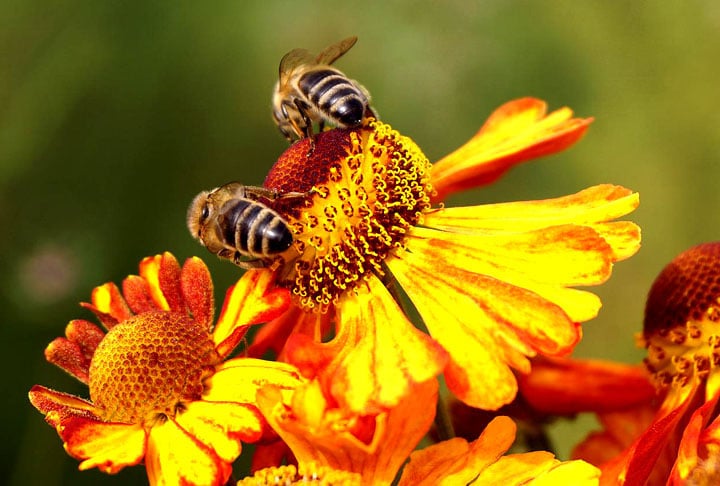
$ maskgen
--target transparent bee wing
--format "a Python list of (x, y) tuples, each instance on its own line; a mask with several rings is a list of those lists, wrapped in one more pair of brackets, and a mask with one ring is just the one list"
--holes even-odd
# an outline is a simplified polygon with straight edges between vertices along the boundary
[(315, 59), (315, 63), (329, 65), (331, 64), (349, 50), (357, 41), (356, 35), (342, 40), (324, 49)]
[(315, 65), (315, 58), (310, 52), (305, 49), (294, 49), (283, 56), (280, 62), (279, 69), (279, 77), (281, 85), (289, 78), (289, 74), (293, 72), (298, 66), (305, 65)]

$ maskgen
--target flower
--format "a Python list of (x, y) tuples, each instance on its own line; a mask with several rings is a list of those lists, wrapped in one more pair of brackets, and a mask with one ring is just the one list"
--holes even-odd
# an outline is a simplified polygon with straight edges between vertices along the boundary
[(297, 460), (299, 469), (306, 472), (296, 475), (296, 468), (269, 468), (237, 484), (277, 484), (268, 479), (286, 476), (298, 481), (310, 471), (316, 471), (316, 480), (324, 480), (331, 475), (345, 480), (339, 484), (362, 484), (391, 485), (409, 455), (410, 461), (404, 468), (398, 484), (402, 486), (430, 484), (597, 484), (600, 470), (582, 461), (560, 462), (547, 452), (536, 452), (503, 456), (515, 439), (515, 424), (507, 417), (498, 417), (491, 422), (478, 439), (470, 443), (463, 439), (455, 438), (412, 452), (420, 440), (427, 432), (434, 418), (438, 389), (437, 381), (433, 380), (414, 387), (411, 394), (402, 398), (397, 406), (377, 414), (359, 415), (332, 403), (332, 397), (323, 394), (323, 388), (316, 380), (284, 393), (271, 386), (260, 389), (258, 404), (268, 422), (289, 447)]
[[(642, 342), (649, 349), (645, 364), (651, 373), (661, 403), (653, 416), (642, 415), (642, 408), (631, 410), (613, 424), (600, 436), (603, 440), (618, 431), (619, 425), (630, 431), (629, 423), (636, 431), (638, 423), (643, 426), (631, 437), (624, 435), (628, 447), (602, 465), (602, 484), (644, 485), (649, 484), (717, 484), (720, 479), (720, 415), (717, 408), (720, 395), (720, 285), (720, 241), (698, 245), (678, 255), (657, 277), (649, 293), (646, 306)], [(586, 452), (599, 435), (595, 434), (580, 447)]]
[[(368, 119), (360, 129), (324, 131), (314, 138), (313, 151), (307, 139), (290, 146), (271, 170), (263, 185), (279, 192), (308, 192), (308, 198), (276, 200), (272, 206), (287, 218), (295, 234), (293, 253), (279, 271), (282, 284), (292, 291), (295, 307), (320, 317), (303, 319), (302, 330), (286, 319), (274, 322), (251, 353), (262, 354), (276, 333), (275, 347), (310, 378), (318, 367), (332, 361), (336, 371), (326, 385), (336, 388), (333, 397), (359, 412), (391, 406), (411, 388), (444, 370), (449, 389), (462, 401), (477, 408), (496, 409), (513, 400), (518, 387), (511, 368), (526, 374), (530, 369), (529, 357), (539, 355), (557, 356), (569, 353), (582, 336), (579, 323), (595, 317), (601, 305), (597, 295), (571, 287), (597, 285), (609, 278), (613, 263), (630, 256), (639, 248), (639, 228), (631, 222), (614, 220), (632, 211), (638, 204), (638, 195), (620, 186), (598, 185), (569, 196), (546, 200), (448, 208), (433, 203), (454, 191), (489, 182), (518, 162), (563, 149), (581, 137), (591, 120), (571, 119), (572, 112), (566, 108), (545, 116), (545, 103), (527, 98), (503, 105), (467, 144), (432, 166), (414, 142), (377, 120)], [(405, 292), (433, 339), (414, 328), (395, 298)], [(335, 338), (321, 343), (322, 330), (335, 324)]]
[(144, 461), (151, 484), (225, 484), (231, 473), (231, 465), (241, 452), (241, 442), (255, 442), (268, 430), (255, 404), (256, 390), (269, 382), (281, 389), (292, 388), (301, 382), (298, 374), (290, 365), (245, 358), (227, 359), (249, 326), (279, 316), (289, 305), (289, 295), (285, 289), (272, 289), (269, 273), (249, 271), (228, 291), (221, 315), (213, 328), (213, 288), (209, 273), (203, 262), (196, 258), (188, 259), (182, 268), (170, 253), (145, 258), (140, 264), (140, 276), (130, 276), (123, 283), (122, 293), (112, 282), (98, 287), (92, 292), (92, 304), (82, 304), (95, 313), (108, 333), (88, 321), (75, 319), (68, 324), (65, 337), (54, 340), (46, 349), (46, 358), (89, 386), (90, 400), (34, 385), (29, 394), (31, 402), (58, 432), (68, 453), (82, 461), (79, 467), (82, 471), (94, 467), (111, 474)]

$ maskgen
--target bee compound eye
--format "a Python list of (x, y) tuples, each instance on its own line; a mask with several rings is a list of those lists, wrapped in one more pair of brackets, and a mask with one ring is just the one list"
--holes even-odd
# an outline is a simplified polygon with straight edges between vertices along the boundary
[(208, 205), (207, 204), (203, 206), (201, 213), (201, 219), (202, 221), (206, 221), (208, 218), (210, 214), (210, 210)]

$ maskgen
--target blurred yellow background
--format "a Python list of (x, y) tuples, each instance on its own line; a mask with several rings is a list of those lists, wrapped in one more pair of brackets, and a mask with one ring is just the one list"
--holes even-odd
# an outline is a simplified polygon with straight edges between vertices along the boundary
[[(257, 185), (287, 144), (270, 117), (270, 96), (281, 56), (295, 46), (315, 52), (351, 34), (360, 40), (336, 65), (367, 88), (382, 119), (415, 140), (434, 161), (469, 139), (495, 107), (516, 97), (533, 96), (547, 100), (551, 109), (570, 105), (578, 116), (597, 118), (584, 139), (566, 153), (516, 168), (493, 186), (454, 197), (449, 205), (555, 197), (608, 181), (640, 191), (641, 207), (631, 217), (643, 227), (643, 247), (637, 256), (618, 265), (610, 282), (598, 290), (605, 304), (598, 318), (584, 325), (585, 335), (576, 355), (638, 362), (643, 354), (634, 347), (633, 334), (641, 329), (644, 298), (656, 274), (677, 253), (700, 242), (720, 239), (720, 89), (720, 4), (712, 0), (673, 2), (530, 1), (360, 2), (221, 1), (214, 2), (64, 1), (0, 1), (0, 219), (1, 365), (5, 371), (0, 472), (6, 484), (145, 484), (144, 469), (135, 467), (111, 478), (94, 471), (77, 473), (77, 462), (63, 452), (59, 438), (27, 401), (27, 390), (36, 383), (85, 396), (86, 389), (43, 360), (43, 350), (71, 318), (92, 318), (76, 303), (88, 300), (92, 287), (136, 272), (140, 258), (169, 249), (181, 260), (195, 254), (205, 258), (215, 278), (218, 296), (239, 274), (235, 267), (212, 256), (191, 239), (185, 227), (185, 209), (196, 192), (233, 180)], [(593, 422), (586, 418), (579, 426), (562, 422), (552, 431), (562, 457)]]

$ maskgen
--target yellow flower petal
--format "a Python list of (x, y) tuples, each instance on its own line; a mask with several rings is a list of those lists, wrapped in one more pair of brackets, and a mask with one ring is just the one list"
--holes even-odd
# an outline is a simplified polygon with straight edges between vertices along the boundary
[(232, 462), (241, 454), (241, 441), (248, 442), (254, 442), (261, 438), (263, 421), (260, 412), (253, 407), (231, 402), (220, 402), (194, 401), (189, 404), (186, 409), (176, 417), (177, 423), (191, 435), (204, 444), (212, 447), (221, 459), (227, 462)]
[(406, 395), (414, 383), (419, 383), (432, 379), (442, 371), (447, 361), (447, 354), (438, 343), (412, 326), (388, 291), (376, 277), (371, 276), (365, 285), (361, 285), (355, 293), (346, 294), (338, 306), (339, 311), (337, 336), (329, 343), (320, 346), (338, 348), (335, 361), (328, 371), (328, 379), (331, 383), (332, 394), (339, 403), (357, 413), (370, 413), (394, 406)]
[(126, 466), (136, 465), (142, 460), (145, 452), (145, 432), (142, 426), (114, 423), (108, 423), (76, 417), (72, 417), (58, 426), (58, 431), (65, 444), (65, 448), (69, 454), (79, 459), (84, 459), (79, 466), (80, 471), (96, 467), (103, 472), (112, 474), (116, 473)]
[(208, 380), (206, 393), (202, 396), (205, 401), (220, 402), (226, 401), (240, 403), (254, 403), (258, 389), (266, 385), (274, 385), (283, 389), (293, 389), (303, 382), (296, 368), (290, 364), (250, 358), (235, 358), (218, 365), (216, 373)]
[(523, 356), (533, 356), (537, 351), (552, 355), (567, 353), (580, 339), (579, 329), (560, 308), (534, 293), (488, 277), (475, 274), (453, 267), (440, 270), (432, 268), (437, 262), (423, 260), (425, 255), (408, 253), (401, 258), (388, 260), (389, 267), (420, 313), (431, 334), (450, 353), (451, 361), (446, 371), (446, 379), (451, 390), (465, 403), (482, 409), (496, 409), (512, 400), (517, 390), (516, 382), (508, 366), (512, 366), (523, 372), (529, 371), (529, 364)]
[(169, 420), (163, 424), (153, 427), (150, 432), (145, 460), (148, 477), (151, 486), (178, 485), (183, 484), (194, 485), (223, 486), (232, 472), (231, 464), (221, 460), (213, 451), (180, 427), (173, 420)]
[(447, 195), (457, 191), (490, 183), (518, 163), (554, 153), (564, 149), (576, 142), (586, 131), (592, 119), (580, 119), (572, 118), (572, 111), (568, 108), (562, 108), (546, 116), (546, 104), (541, 100), (530, 98), (522, 98), (505, 104), (496, 110), (478, 132), (465, 144), (433, 165), (431, 171), (431, 180), (437, 192), (436, 200), (441, 200)]
[(140, 276), (148, 282), (150, 294), (153, 300), (160, 309), (166, 310), (170, 310), (170, 307), (161, 289), (159, 274), (163, 256), (161, 255), (157, 255), (145, 258), (140, 262), (139, 269)]

